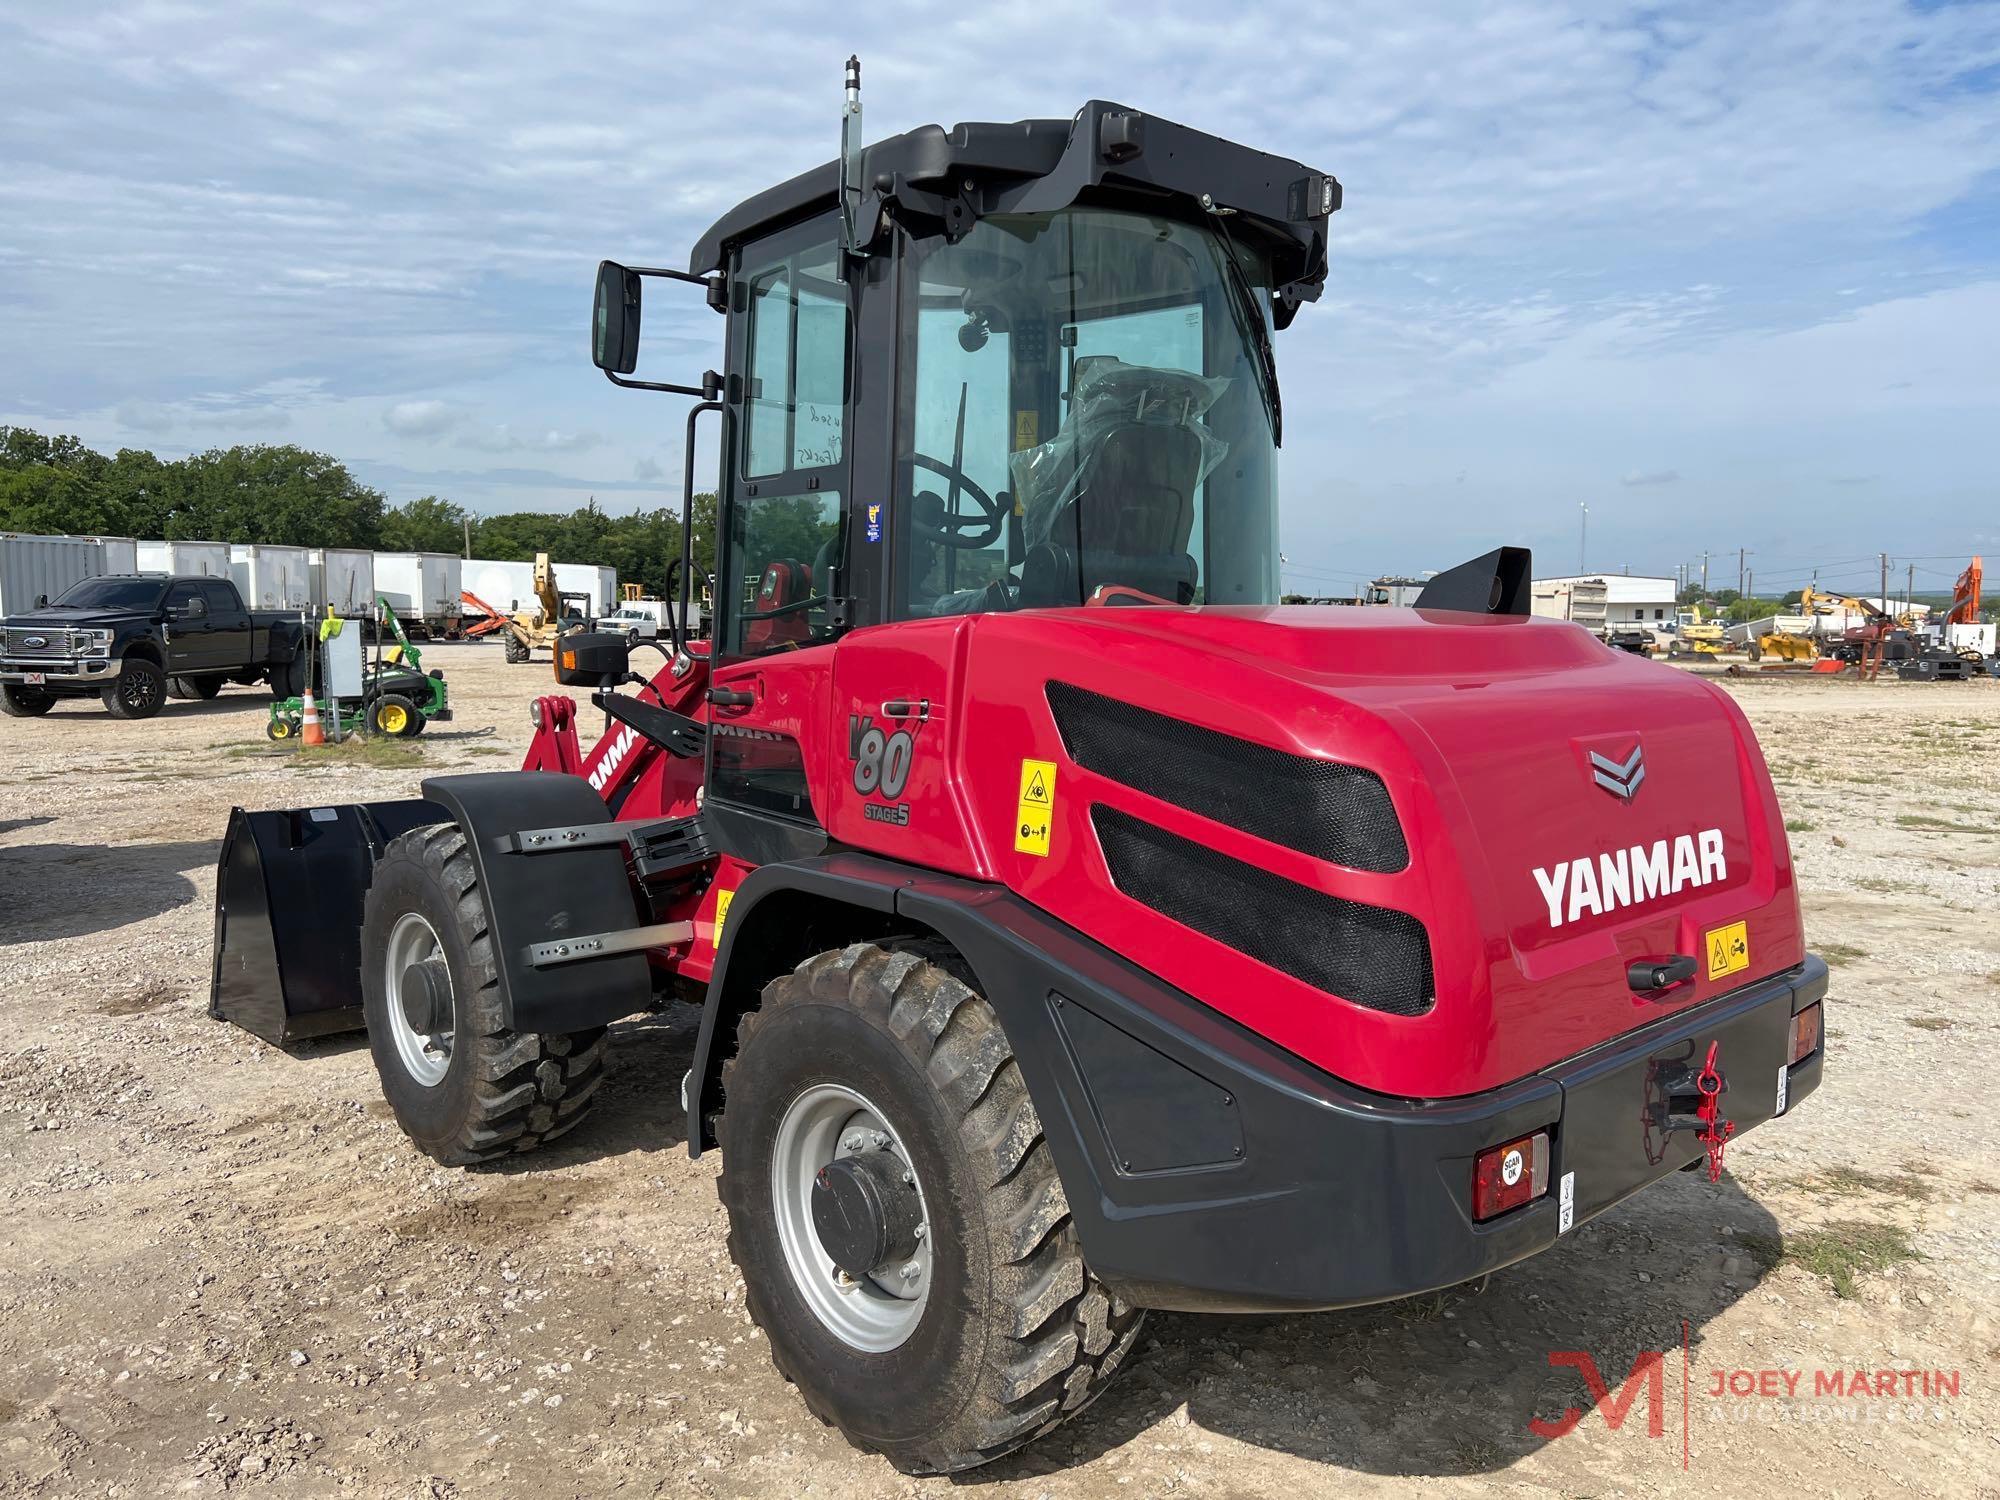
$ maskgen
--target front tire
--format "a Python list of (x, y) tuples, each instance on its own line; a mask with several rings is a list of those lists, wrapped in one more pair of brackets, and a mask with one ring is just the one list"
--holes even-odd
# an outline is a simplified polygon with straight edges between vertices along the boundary
[(364, 1018), (382, 1090), (403, 1130), (419, 1148), (446, 1165), (467, 1165), (534, 1148), (563, 1135), (581, 1121), (602, 1079), (605, 1055), (604, 1027), (564, 1035), (514, 1031), (504, 1022), (490, 917), (461, 828), (448, 822), (412, 830), (393, 841), (377, 864), (364, 906), (362, 983)]
[[(774, 1361), (817, 1415), (908, 1473), (956, 1472), (997, 1458), (1055, 1426), (1098, 1396), (1135, 1341), (1144, 1313), (1109, 1294), (1085, 1264), (1054, 1162), (1007, 1039), (988, 1003), (934, 959), (944, 952), (858, 945), (816, 956), (765, 988), (761, 1008), (743, 1017), (737, 1053), (725, 1067), (720, 1194), (730, 1216), (729, 1251), (745, 1278), (748, 1309), (769, 1340)], [(923, 1228), (896, 1224), (893, 1207), (863, 1241), (891, 1246), (876, 1265), (842, 1273), (821, 1238), (815, 1213), (827, 1167), (885, 1169), (890, 1190), (907, 1166)], [(856, 1102), (844, 1124), (827, 1115), (827, 1099)], [(880, 1304), (848, 1317), (839, 1298)], [(825, 1161), (815, 1174), (808, 1156), (815, 1140)], [(922, 1297), (914, 1316), (894, 1304)], [(806, 1111), (803, 1155), (796, 1116)]]
[(167, 698), (167, 677), (158, 665), (144, 658), (127, 658), (118, 679), (105, 685), (101, 691), (102, 701), (108, 713), (115, 718), (133, 720), (150, 718), (159, 712)]
[(47, 714), (53, 707), (56, 699), (50, 694), (32, 687), (16, 684), (0, 684), (0, 714), (10, 717), (37, 717)]
[(511, 631), (505, 632), (503, 642), (504, 660), (510, 663), (522, 663), (528, 661), (530, 656), (530, 648)]

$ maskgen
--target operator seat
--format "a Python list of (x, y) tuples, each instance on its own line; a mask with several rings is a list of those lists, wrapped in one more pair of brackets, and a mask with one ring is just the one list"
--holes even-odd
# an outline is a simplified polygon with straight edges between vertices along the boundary
[[(766, 564), (750, 612), (758, 614), (798, 603), (812, 597), (812, 571), (794, 559), (778, 559)], [(800, 610), (793, 613), (749, 621), (744, 634), (745, 650), (755, 653), (806, 642), (812, 632), (806, 611)]]
[(1024, 560), (1022, 591), (1024, 605), (1076, 604), (1103, 585), (1122, 585), (1183, 604), (1194, 601), (1199, 569), (1188, 551), (1194, 520), (1194, 493), (1201, 471), (1202, 449), (1196, 432), (1187, 426), (1123, 420), (1104, 433), (1084, 462), (1074, 495), (1057, 510), (1043, 543), (1031, 549)]

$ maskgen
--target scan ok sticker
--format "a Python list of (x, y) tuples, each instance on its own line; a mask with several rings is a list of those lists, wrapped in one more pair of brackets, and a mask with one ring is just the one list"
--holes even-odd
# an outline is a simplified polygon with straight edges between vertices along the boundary
[(1049, 854), (1055, 790), (1056, 768), (1053, 762), (1024, 759), (1021, 764), (1015, 843), (1015, 851), (1043, 857)]

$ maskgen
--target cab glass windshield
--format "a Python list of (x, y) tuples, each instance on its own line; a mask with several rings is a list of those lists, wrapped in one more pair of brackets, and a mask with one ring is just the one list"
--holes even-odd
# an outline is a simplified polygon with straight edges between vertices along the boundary
[(901, 480), (895, 594), (901, 617), (1081, 604), (1113, 596), (1125, 602), (1260, 604), (1277, 598), (1275, 450), (1276, 390), (1270, 355), (1269, 274), (1263, 255), (1229, 236), (1224, 219), (1200, 225), (1128, 211), (1075, 207), (1053, 214), (987, 217), (955, 245), (938, 238), (921, 246), (904, 321), (903, 424), (911, 439)]
[(151, 609), (157, 605), (165, 587), (165, 579), (101, 576), (80, 581), (66, 590), (53, 601), (54, 608)]

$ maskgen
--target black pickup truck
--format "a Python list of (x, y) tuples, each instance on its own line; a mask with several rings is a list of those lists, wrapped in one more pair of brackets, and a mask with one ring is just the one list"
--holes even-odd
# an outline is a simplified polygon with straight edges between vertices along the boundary
[(74, 584), (53, 601), (41, 600), (33, 611), (0, 620), (0, 711), (17, 718), (44, 715), (61, 699), (98, 696), (112, 716), (136, 720), (157, 714), (169, 696), (212, 699), (226, 682), (269, 683), (275, 696), (290, 697), (302, 690), (308, 626), (294, 613), (247, 611), (234, 584), (227, 578), (131, 574), (97, 576)]

